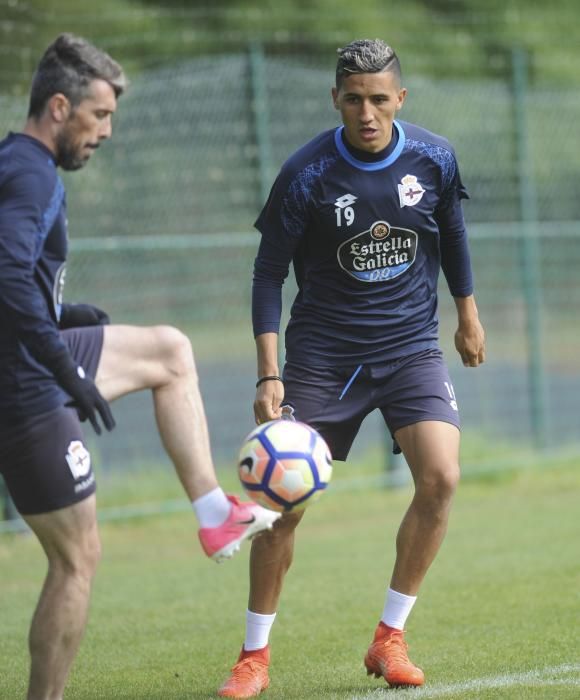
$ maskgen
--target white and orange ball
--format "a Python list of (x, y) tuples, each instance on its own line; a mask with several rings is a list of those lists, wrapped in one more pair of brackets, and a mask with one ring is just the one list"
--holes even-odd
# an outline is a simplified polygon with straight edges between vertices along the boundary
[(265, 507), (279, 512), (304, 509), (308, 505), (316, 501), (327, 487), (332, 475), (332, 461), (330, 451), (326, 443), (319, 433), (304, 423), (288, 420), (276, 420), (258, 426), (245, 439), (240, 450), (238, 461), (238, 472), (241, 483), (245, 491), (252, 500)]

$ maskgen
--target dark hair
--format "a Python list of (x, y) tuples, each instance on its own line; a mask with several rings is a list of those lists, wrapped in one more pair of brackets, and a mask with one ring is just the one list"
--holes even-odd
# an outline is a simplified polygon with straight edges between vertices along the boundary
[(400, 62), (394, 50), (381, 39), (362, 39), (353, 41), (346, 46), (336, 50), (339, 56), (336, 69), (336, 86), (339, 90), (344, 77), (353, 74), (389, 72), (393, 72), (400, 83), (402, 76)]
[(47, 48), (40, 61), (33, 77), (31, 90), (28, 116), (36, 118), (41, 116), (49, 99), (55, 94), (61, 93), (67, 97), (74, 108), (88, 95), (88, 86), (93, 80), (100, 79), (110, 83), (118, 98), (126, 88), (127, 82), (122, 67), (106, 53), (98, 49), (83, 38), (64, 32)]

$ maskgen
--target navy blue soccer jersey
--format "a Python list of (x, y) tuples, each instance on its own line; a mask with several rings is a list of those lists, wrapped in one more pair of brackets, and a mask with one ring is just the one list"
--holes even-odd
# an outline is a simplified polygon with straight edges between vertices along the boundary
[(59, 387), (48, 369), (52, 358), (66, 350), (58, 329), (58, 325), (67, 251), (67, 236), (65, 191), (52, 154), (40, 141), (23, 134), (11, 134), (0, 143), (0, 425), (50, 410), (63, 403), (66, 396)]
[(391, 143), (380, 155), (361, 152), (346, 144), (342, 127), (324, 132), (300, 149), (284, 164), (255, 226), (263, 234), (254, 269), (252, 312), (255, 335), (279, 331), (282, 284), (293, 261), (298, 287), (286, 333), (286, 361), (315, 366), (343, 365), (379, 362), (438, 346), (437, 285), (439, 270), (443, 268), (452, 296), (461, 297), (472, 295), (472, 278), (461, 199), (468, 197), (461, 181), (454, 151), (447, 140), (409, 123), (395, 121)]

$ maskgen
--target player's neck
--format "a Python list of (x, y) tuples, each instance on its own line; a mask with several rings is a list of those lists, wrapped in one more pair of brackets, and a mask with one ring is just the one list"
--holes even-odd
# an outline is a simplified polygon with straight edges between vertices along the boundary
[(54, 140), (49, 130), (44, 127), (42, 123), (31, 118), (29, 118), (26, 123), (21, 133), (40, 142), (44, 147), (48, 149), (53, 156), (55, 156)]
[(373, 153), (356, 148), (347, 140), (345, 128), (342, 130), (341, 135), (343, 144), (351, 154), (354, 157), (358, 160), (364, 162), (376, 162), (381, 161), (388, 157), (397, 145), (399, 138), (398, 131), (393, 124), (392, 131), (391, 141), (382, 150)]

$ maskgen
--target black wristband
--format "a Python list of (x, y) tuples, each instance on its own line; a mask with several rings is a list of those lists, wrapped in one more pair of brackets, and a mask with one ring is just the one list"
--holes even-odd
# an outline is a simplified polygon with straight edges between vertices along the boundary
[(267, 381), (278, 381), (282, 382), (283, 381), (280, 376), (274, 375), (268, 375), (270, 376), (266, 376), (259, 378), (256, 384), (256, 388), (257, 388), (263, 383)]

